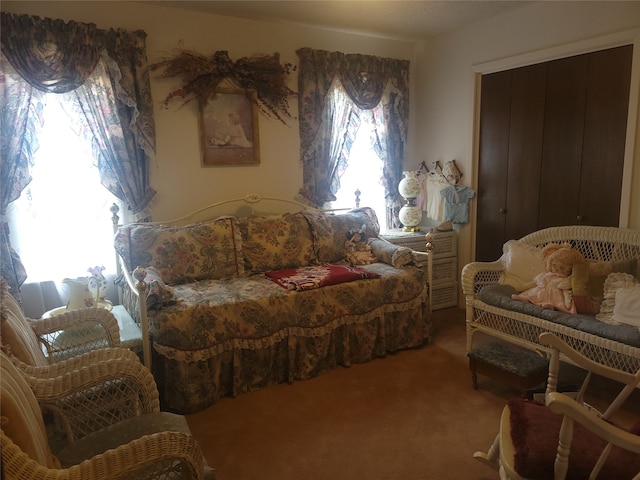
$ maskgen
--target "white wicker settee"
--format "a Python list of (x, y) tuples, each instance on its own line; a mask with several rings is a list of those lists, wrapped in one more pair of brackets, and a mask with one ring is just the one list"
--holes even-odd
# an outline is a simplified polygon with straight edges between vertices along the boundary
[[(471, 262), (462, 269), (461, 282), (466, 301), (467, 351), (472, 351), (477, 336), (482, 333), (543, 353), (548, 353), (546, 348), (539, 344), (538, 339), (542, 332), (553, 332), (576, 350), (595, 361), (629, 372), (636, 372), (640, 367), (640, 329), (635, 326), (601, 321), (592, 314), (569, 314), (510, 299), (515, 288), (505, 284), (505, 255), (493, 262)], [(625, 271), (638, 279), (640, 270), (640, 230), (625, 229), (612, 227), (574, 226), (561, 226), (543, 229), (532, 233), (520, 239), (519, 244), (540, 248), (549, 243), (569, 243), (584, 255), (590, 269), (596, 266), (606, 272), (620, 271), (617, 266), (625, 265)], [(612, 299), (612, 292), (607, 294), (605, 287), (604, 297)]]

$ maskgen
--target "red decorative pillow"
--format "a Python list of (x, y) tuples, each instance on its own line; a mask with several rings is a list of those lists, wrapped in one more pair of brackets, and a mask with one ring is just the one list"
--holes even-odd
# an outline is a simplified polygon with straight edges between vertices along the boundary
[(312, 289), (328, 285), (332, 285), (361, 279), (378, 278), (380, 275), (362, 268), (347, 265), (337, 264), (323, 264), (304, 267), (265, 272), (265, 275), (270, 279), (287, 290), (300, 291)]

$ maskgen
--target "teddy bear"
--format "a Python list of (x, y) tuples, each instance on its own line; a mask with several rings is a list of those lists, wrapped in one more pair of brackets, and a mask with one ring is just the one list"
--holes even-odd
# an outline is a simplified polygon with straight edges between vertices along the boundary
[(545, 271), (537, 275), (534, 279), (536, 286), (522, 292), (512, 295), (513, 299), (535, 304), (547, 309), (551, 309), (576, 314), (576, 308), (572, 293), (572, 286), (571, 275), (574, 265), (585, 262), (583, 255), (568, 244), (557, 244), (553, 243), (545, 246), (542, 251), (545, 267)]

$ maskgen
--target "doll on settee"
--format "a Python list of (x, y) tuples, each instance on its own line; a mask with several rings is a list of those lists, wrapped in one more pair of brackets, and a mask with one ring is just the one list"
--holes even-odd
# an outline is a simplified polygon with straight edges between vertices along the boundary
[(362, 265), (368, 265), (377, 262), (377, 257), (373, 255), (371, 247), (367, 242), (366, 234), (365, 231), (366, 227), (364, 224), (360, 230), (353, 229), (348, 231), (346, 235), (347, 239), (345, 243), (346, 255), (346, 259), (351, 266)]
[(517, 294), (512, 295), (513, 299), (531, 303), (547, 309), (557, 310), (573, 314), (578, 313), (573, 299), (571, 275), (574, 264), (584, 262), (584, 256), (568, 244), (549, 244), (541, 251), (545, 262), (545, 272), (538, 274), (534, 279), (536, 286)]

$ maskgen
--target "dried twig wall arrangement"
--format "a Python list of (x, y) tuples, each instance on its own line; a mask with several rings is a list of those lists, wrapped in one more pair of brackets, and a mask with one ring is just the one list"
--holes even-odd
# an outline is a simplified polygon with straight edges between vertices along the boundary
[(286, 85), (288, 75), (297, 67), (289, 63), (280, 65), (279, 54), (244, 57), (234, 63), (229, 57), (227, 51), (217, 51), (210, 57), (188, 50), (180, 50), (173, 54), (150, 66), (154, 70), (163, 70), (160, 78), (179, 77), (183, 83), (182, 87), (169, 93), (164, 102), (166, 106), (173, 98), (180, 97), (186, 103), (194, 99), (204, 104), (214, 97), (222, 81), (226, 79), (237, 87), (256, 92), (255, 100), (261, 112), (268, 116), (272, 116), (284, 123), (286, 118), (293, 118), (289, 110), (288, 98), (297, 94)]

